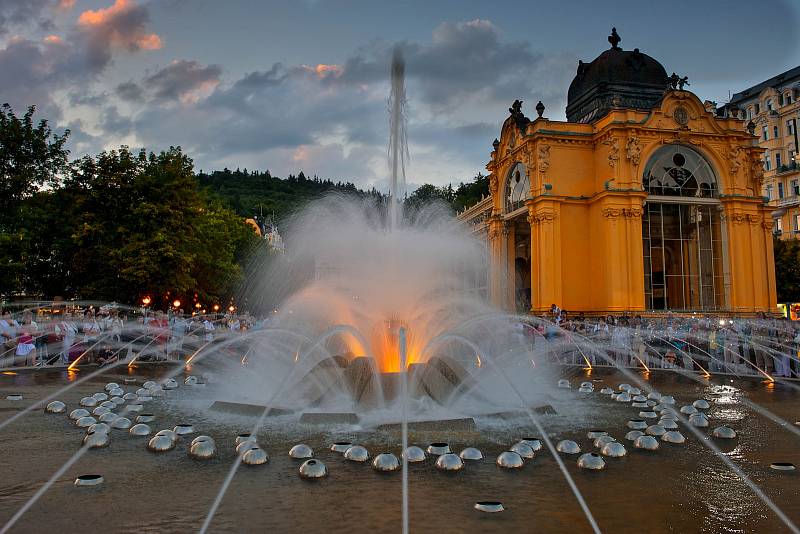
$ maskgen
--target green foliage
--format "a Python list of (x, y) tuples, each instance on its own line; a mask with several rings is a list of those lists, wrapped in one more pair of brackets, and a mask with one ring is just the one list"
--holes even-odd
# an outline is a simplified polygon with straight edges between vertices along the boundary
[(65, 132), (62, 136), (54, 135), (44, 119), (34, 126), (33, 117), (36, 108), (30, 107), (23, 117), (17, 117), (9, 105), (5, 103), (0, 109), (0, 293), (11, 292), (21, 285), (26, 274), (27, 243), (30, 238), (30, 229), (24, 224), (27, 207), (23, 204), (43, 186), (55, 186), (67, 162), (68, 152), (63, 148), (70, 131)]
[(378, 199), (382, 196), (374, 189), (366, 192), (358, 189), (353, 183), (324, 180), (317, 177), (309, 178), (302, 172), (297, 175), (289, 175), (285, 180), (271, 175), (269, 170), (261, 172), (257, 171), (250, 172), (246, 169), (232, 171), (226, 168), (221, 171), (215, 171), (210, 174), (201, 173), (196, 176), (200, 184), (224, 200), (235, 212), (244, 217), (251, 217), (262, 214), (266, 217), (273, 217), (277, 221), (281, 221), (311, 201), (329, 193), (341, 193), (361, 196), (371, 196)]
[(800, 240), (794, 239), (789, 239), (783, 240), (776, 237), (773, 241), (774, 245), (774, 257), (775, 261), (777, 294), (778, 302), (800, 302)]
[(425, 184), (416, 189), (406, 200), (406, 207), (412, 210), (432, 201), (442, 201), (449, 205), (454, 211), (460, 211), (478, 202), (489, 193), (488, 177), (478, 173), (472, 182), (467, 183), (461, 182), (457, 189), (453, 190), (452, 183), (440, 188), (430, 184)]

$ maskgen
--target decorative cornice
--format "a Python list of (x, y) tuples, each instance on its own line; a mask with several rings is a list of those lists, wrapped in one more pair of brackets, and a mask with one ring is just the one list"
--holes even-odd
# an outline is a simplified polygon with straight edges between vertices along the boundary
[(527, 219), (530, 225), (536, 225), (549, 223), (553, 223), (557, 219), (557, 215), (553, 212), (540, 212), (538, 213), (529, 213)]
[(747, 213), (739, 212), (733, 212), (727, 213), (723, 212), (720, 216), (720, 221), (730, 221), (735, 224), (739, 224), (748, 223), (752, 225), (758, 224), (762, 222), (762, 217), (759, 215)]

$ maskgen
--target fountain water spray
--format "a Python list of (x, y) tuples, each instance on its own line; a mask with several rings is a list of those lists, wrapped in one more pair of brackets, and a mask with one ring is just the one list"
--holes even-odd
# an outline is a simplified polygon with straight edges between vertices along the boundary
[(398, 227), (402, 218), (402, 201), (406, 191), (405, 162), (408, 155), (405, 107), (406, 102), (404, 82), (405, 62), (400, 48), (396, 47), (393, 52), (391, 71), (391, 90), (389, 102), (390, 116), (389, 158), (390, 176), (389, 221), (389, 228), (394, 229)]

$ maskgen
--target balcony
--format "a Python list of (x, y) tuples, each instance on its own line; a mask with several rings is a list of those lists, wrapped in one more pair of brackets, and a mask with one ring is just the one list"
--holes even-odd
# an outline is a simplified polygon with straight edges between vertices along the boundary
[(780, 165), (776, 170), (775, 176), (779, 176), (785, 174), (796, 172), (800, 169), (796, 161), (792, 161), (789, 165)]
[(800, 205), (800, 195), (795, 194), (787, 197), (776, 199), (771, 199), (768, 204), (771, 207), (779, 208), (782, 207), (788, 207), (798, 205)]

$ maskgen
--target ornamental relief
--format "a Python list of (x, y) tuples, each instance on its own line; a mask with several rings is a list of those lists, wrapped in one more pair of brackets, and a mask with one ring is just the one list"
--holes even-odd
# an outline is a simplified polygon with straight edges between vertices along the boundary
[(538, 169), (541, 173), (545, 173), (549, 169), (550, 163), (550, 145), (543, 144), (538, 146), (537, 155), (537, 163)]
[(557, 217), (555, 213), (551, 212), (543, 212), (539, 213), (529, 214), (527, 218), (528, 222), (532, 225), (536, 224), (553, 223)]
[(741, 224), (748, 223), (754, 225), (761, 223), (762, 219), (760, 215), (750, 214), (739, 212), (733, 212), (731, 213), (722, 213), (720, 216), (720, 220), (724, 222), (726, 221), (730, 221), (736, 224)]
[(741, 166), (740, 156), (741, 152), (741, 147), (737, 146), (729, 148), (728, 155), (728, 161), (729, 171), (732, 176), (736, 176)]
[(615, 167), (617, 162), (619, 159), (619, 152), (620, 148), (618, 139), (614, 137), (609, 137), (601, 143), (608, 146), (609, 146), (608, 163), (611, 168)]
[(604, 208), (602, 211), (603, 216), (609, 219), (617, 219), (618, 217), (622, 217), (626, 219), (634, 219), (641, 218), (642, 214), (642, 209), (638, 208)]
[(641, 147), (640, 143), (639, 138), (634, 136), (629, 136), (626, 141), (626, 158), (635, 166), (633, 167), (638, 167), (640, 162), (641, 152)]

